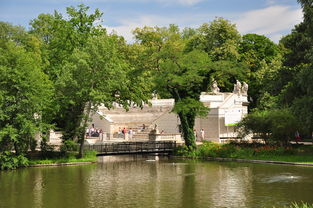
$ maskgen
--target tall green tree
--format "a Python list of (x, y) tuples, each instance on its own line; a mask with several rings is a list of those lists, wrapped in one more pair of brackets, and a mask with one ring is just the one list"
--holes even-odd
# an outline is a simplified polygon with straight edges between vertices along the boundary
[(66, 19), (59, 13), (56, 10), (53, 15), (49, 14), (41, 14), (35, 19), (31, 21), (31, 28), (30, 33), (38, 37), (43, 42), (41, 49), (43, 55), (44, 67), (44, 72), (47, 74), (54, 84), (55, 92), (51, 100), (53, 100), (53, 105), (47, 113), (46, 117), (50, 116), (50, 122), (55, 123), (57, 129), (60, 129), (63, 133), (63, 137), (65, 140), (77, 137), (77, 129), (80, 124), (79, 122), (81, 115), (84, 110), (84, 106), (80, 106), (83, 104), (75, 104), (70, 97), (66, 98), (66, 94), (62, 94), (64, 87), (58, 83), (65, 79), (66, 74), (63, 73), (63, 68), (66, 63), (68, 63), (74, 51), (84, 48), (89, 38), (95, 36), (106, 33), (105, 29), (96, 27), (95, 22), (102, 14), (99, 10), (95, 10), (95, 12), (91, 14), (87, 14), (89, 7), (80, 4), (77, 8), (73, 7), (68, 7), (67, 10), (68, 19)]
[(249, 72), (247, 77), (249, 84), (249, 102), (250, 100), (249, 108), (252, 109), (257, 108), (255, 107), (261, 108), (265, 107), (263, 102), (269, 103), (270, 101), (267, 96), (266, 92), (272, 87), (271, 84), (273, 84), (275, 75), (281, 66), (282, 59), (280, 50), (278, 46), (268, 38), (263, 35), (253, 34), (245, 34), (242, 38), (239, 48), (239, 52), (241, 57), (241, 61), (247, 65)]
[[(146, 100), (145, 95), (138, 86), (134, 86), (131, 78), (133, 71), (120, 49), (118, 37), (114, 35), (102, 35), (89, 39), (83, 49), (75, 49), (71, 57), (65, 64), (62, 70), (63, 76), (57, 81), (57, 87), (64, 98), (61, 102), (71, 106), (74, 110), (80, 108), (77, 113), (78, 120), (72, 120), (67, 126), (73, 125), (72, 129), (76, 132), (72, 133), (77, 136), (81, 145), (80, 151), (80, 155), (82, 155), (85, 132), (88, 120), (92, 111), (96, 111), (98, 106), (103, 105), (108, 108), (112, 108), (114, 102), (119, 104), (126, 108), (132, 103), (141, 106), (143, 100)], [(61, 116), (67, 121), (66, 117), (73, 112), (69, 111), (65, 111)]]
[(298, 0), (303, 9), (304, 17), (303, 21), (293, 29), (291, 33), (283, 38), (280, 43), (285, 50), (284, 53), (283, 66), (277, 76), (277, 84), (273, 86), (280, 91), (279, 98), (280, 105), (284, 105), (290, 107), (301, 125), (301, 129), (304, 134), (312, 136), (310, 135), (313, 130), (312, 109), (312, 92), (313, 86), (312, 82), (313, 78), (312, 66), (313, 56), (313, 40), (312, 36), (313, 32), (313, 26), (312, 22), (313, 14), (313, 7), (312, 5), (313, 1), (309, 0)]
[(183, 35), (175, 25), (170, 25), (168, 28), (152, 27), (137, 28), (134, 32), (138, 44), (139, 44), (144, 48), (141, 59), (145, 63), (149, 63), (149, 65), (142, 64), (143, 70), (149, 70), (154, 78), (153, 79), (155, 85), (154, 89), (161, 95), (171, 97), (175, 99), (175, 105), (173, 111), (178, 114), (181, 123), (181, 127), (185, 143), (190, 149), (195, 148), (195, 139), (193, 130), (194, 126), (195, 118), (202, 115), (207, 115), (208, 110), (200, 100), (201, 93), (207, 89), (209, 83), (212, 63), (207, 53), (199, 50), (185, 51), (187, 42)]
[(97, 25), (97, 21), (101, 18), (102, 14), (99, 10), (95, 10), (91, 15), (88, 11), (90, 8), (80, 4), (77, 8), (68, 6), (67, 11), (68, 18), (64, 19), (61, 14), (55, 12), (54, 15), (41, 15), (31, 23), (32, 27), (31, 33), (37, 35), (45, 43), (42, 50), (45, 55), (47, 64), (45, 72), (49, 75), (51, 80), (53, 80), (55, 89), (53, 114), (54, 116), (52, 122), (56, 122), (56, 127), (62, 131), (64, 141), (77, 139), (81, 145), (80, 152), (81, 157), (83, 152), (82, 146), (84, 142), (84, 130), (87, 124), (91, 111), (96, 110), (98, 106), (103, 104), (108, 108), (112, 107), (113, 102), (117, 102), (126, 108), (131, 102), (141, 105), (143, 100), (147, 101), (145, 90), (145, 86), (140, 78), (137, 79), (136, 76), (140, 77), (141, 72), (132, 67), (129, 48), (125, 43), (124, 39), (115, 35), (108, 35), (105, 29)]
[(194, 35), (188, 44), (187, 50), (195, 48), (203, 50), (207, 53), (213, 61), (226, 60), (239, 60), (239, 55), (238, 48), (241, 40), (241, 36), (238, 31), (235, 25), (229, 21), (220, 17), (215, 19), (211, 22), (202, 24), (197, 30), (197, 34)]
[(239, 48), (242, 38), (237, 29), (236, 26), (229, 21), (225, 19), (220, 17), (215, 19), (209, 23), (205, 23), (195, 30), (195, 32), (190, 33), (188, 42), (185, 51), (191, 51), (197, 49), (206, 52), (210, 58), (215, 64), (212, 77), (217, 81), (221, 91), (225, 91), (229, 92), (233, 90), (233, 85), (237, 80), (246, 81), (248, 80), (249, 70), (245, 63), (240, 60)]
[[(51, 84), (46, 75), (42, 72), (41, 57), (39, 53), (38, 45), (35, 38), (28, 35), (23, 29), (1, 22), (0, 26), (7, 29), (1, 33), (0, 58), (0, 158), (4, 155), (12, 155), (11, 151), (15, 149), (15, 154), (20, 160), (22, 155), (27, 153), (31, 145), (35, 143), (35, 134), (39, 132), (43, 123), (41, 117), (44, 110), (49, 102), (49, 98), (51, 95)], [(1, 169), (6, 162), (0, 161)], [(13, 168), (15, 159), (12, 159), (13, 163)]]
[[(313, 44), (312, 33), (313, 24), (312, 23), (313, 11), (312, 0), (299, 0), (299, 2), (303, 8), (304, 18), (303, 22), (295, 26), (291, 33), (282, 38), (279, 43), (279, 46), (282, 57), (281, 61), (282, 65), (275, 70), (269, 73), (270, 77), (265, 77), (265, 92), (261, 98), (258, 108), (262, 108), (262, 106), (279, 109), (284, 107), (290, 109), (300, 125), (296, 127), (300, 130), (301, 128), (303, 134), (310, 135), (313, 130), (312, 109), (312, 91), (313, 87), (312, 82), (313, 78), (312, 67), (313, 67), (312, 62), (313, 52), (312, 48)], [(273, 103), (269, 105), (268, 103)]]

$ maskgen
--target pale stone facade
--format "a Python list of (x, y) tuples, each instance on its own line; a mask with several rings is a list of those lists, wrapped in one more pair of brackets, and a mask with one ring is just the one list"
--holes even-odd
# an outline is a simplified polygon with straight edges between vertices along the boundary
[[(176, 138), (180, 134), (179, 129), (180, 122), (178, 116), (171, 112), (174, 105), (174, 99), (154, 99), (150, 101), (151, 105), (145, 105), (142, 109), (134, 106), (127, 111), (120, 106), (116, 105), (114, 109), (109, 110), (104, 107), (99, 108), (99, 111), (92, 115), (92, 121), (90, 122), (90, 126), (94, 123), (94, 128), (100, 129), (104, 132), (106, 140), (117, 140), (119, 137), (119, 130), (124, 128), (133, 130), (132, 140), (146, 140), (150, 131), (157, 125), (159, 136), (158, 138)], [(197, 118), (195, 122), (195, 127), (198, 137), (198, 141), (200, 138), (200, 130), (204, 129), (204, 139), (212, 141), (221, 142), (225, 139), (237, 137), (234, 127), (229, 124), (229, 122), (236, 122), (248, 113), (248, 106), (247, 96), (237, 92), (233, 93), (222, 93), (217, 92), (213, 93), (202, 93), (200, 100), (211, 110), (206, 118)], [(120, 137), (121, 141), (124, 137)], [(144, 124), (145, 129), (142, 128)]]
[[(203, 93), (200, 98), (203, 103), (211, 109), (207, 117), (208, 118), (197, 118), (195, 128), (198, 133), (203, 127), (205, 134), (205, 139), (208, 140), (218, 142), (222, 142), (223, 139), (233, 138), (237, 137), (234, 126), (230, 126), (225, 123), (225, 116), (228, 117), (233, 116), (238, 121), (245, 116), (248, 112), (248, 105), (247, 96), (244, 96), (233, 93), (221, 93), (216, 95), (212, 95), (207, 93)], [(228, 112), (234, 111), (239, 112), (233, 115)]]

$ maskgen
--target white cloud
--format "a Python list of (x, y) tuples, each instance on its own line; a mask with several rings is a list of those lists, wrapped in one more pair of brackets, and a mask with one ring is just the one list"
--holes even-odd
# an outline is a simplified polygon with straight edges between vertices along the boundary
[[(206, 13), (173, 15), (132, 15), (132, 17), (127, 19), (122, 19), (119, 21), (117, 26), (105, 26), (109, 32), (115, 31), (118, 35), (122, 35), (129, 42), (134, 42), (132, 32), (136, 27), (153, 26), (167, 26), (170, 24), (175, 24), (181, 27), (197, 27), (203, 23), (211, 21), (217, 16), (221, 16), (231, 20), (232, 23), (236, 23), (238, 29), (241, 34), (250, 33), (255, 33), (265, 35), (275, 42), (278, 42), (280, 38), (291, 30), (294, 26), (302, 21), (302, 14), (301, 9), (279, 5), (274, 5), (263, 9), (248, 11), (239, 15), (233, 14), (210, 14)], [(160, 2), (164, 0), (156, 0)], [(175, 0), (167, 0), (171, 2)], [(230, 15), (234, 18), (229, 18)]]
[(133, 38), (132, 31), (133, 30), (138, 27), (151, 26), (165, 26), (169, 24), (174, 21), (169, 18), (160, 17), (158, 16), (149, 15), (145, 16), (141, 16), (131, 19), (120, 20), (120, 24), (121, 25), (112, 27), (110, 26), (104, 26), (107, 28), (108, 32), (115, 32), (119, 35), (121, 35), (129, 42), (134, 42)]
[(189, 27), (197, 27), (201, 24), (207, 21), (214, 18), (214, 14), (210, 16), (201, 14), (196, 14), (198, 15), (193, 15), (192, 18), (188, 15), (184, 15), (179, 16), (175, 15), (174, 17), (167, 16), (151, 15), (145, 15), (134, 17), (131, 19), (124, 19), (119, 21), (119, 25), (114, 27), (110, 26), (104, 25), (107, 29), (110, 32), (115, 31), (118, 35), (122, 35), (127, 41), (128, 42), (134, 42), (133, 38), (132, 31), (133, 30), (138, 27), (151, 26), (151, 27), (158, 26), (160, 27), (165, 26), (169, 26), (169, 24), (175, 24), (179, 26), (180, 28)]
[(285, 31), (291, 29), (295, 25), (302, 21), (302, 13), (301, 9), (295, 9), (289, 6), (285, 6), (275, 5), (277, 6), (272, 6), (262, 9), (249, 11), (240, 16), (235, 22), (237, 24), (238, 30), (242, 33), (253, 33), (262, 34), (268, 36), (273, 40), (277, 42), (278, 36), (282, 36)]

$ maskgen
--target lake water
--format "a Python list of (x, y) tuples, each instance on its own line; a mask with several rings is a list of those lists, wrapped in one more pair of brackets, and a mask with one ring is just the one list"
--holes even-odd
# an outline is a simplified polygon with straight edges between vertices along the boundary
[(96, 164), (76, 166), (28, 168), (11, 171), (0, 171), (0, 208), (39, 208), (43, 207), (48, 208), (77, 208), (96, 207), (119, 208), (129, 207), (140, 208), (155, 208), (230, 207), (282, 207), (293, 202), (303, 202), (313, 203), (313, 168), (277, 165), (225, 162), (214, 162), (170, 159), (166, 157), (144, 156), (111, 156), (99, 157), (99, 162)]

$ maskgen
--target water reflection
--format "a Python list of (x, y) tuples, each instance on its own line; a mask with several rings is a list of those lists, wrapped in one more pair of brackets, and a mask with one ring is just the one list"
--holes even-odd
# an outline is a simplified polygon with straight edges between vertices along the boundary
[(249, 198), (251, 190), (251, 182), (252, 174), (250, 169), (246, 167), (231, 168), (223, 166), (219, 166), (215, 172), (215, 177), (214, 175), (215, 180), (210, 185), (211, 199), (213, 207), (222, 207), (226, 205), (229, 207), (247, 207), (247, 203), (249, 202)]
[(293, 183), (300, 182), (298, 181), (302, 179), (302, 177), (300, 176), (293, 175), (290, 173), (285, 173), (285, 174), (270, 176), (269, 177), (265, 176), (262, 181), (264, 183), (275, 183), (280, 182), (289, 183)]
[(99, 163), (94, 165), (59, 167), (31, 168), (5, 172), (0, 172), (0, 207), (101, 207), (183, 207), (274, 207), (281, 207), (295, 201), (302, 201), (313, 203), (313, 169), (306, 167), (297, 167), (223, 162), (224, 163), (181, 160), (173, 160), (165, 157), (153, 156), (142, 156), (132, 155), (130, 156), (108, 156), (99, 158)]
[(38, 208), (42, 207), (43, 203), (42, 201), (43, 195), (44, 184), (42, 176), (42, 172), (40, 171), (38, 171), (37, 173), (36, 171), (36, 175), (34, 179), (34, 185), (33, 189), (34, 199), (34, 208)]

